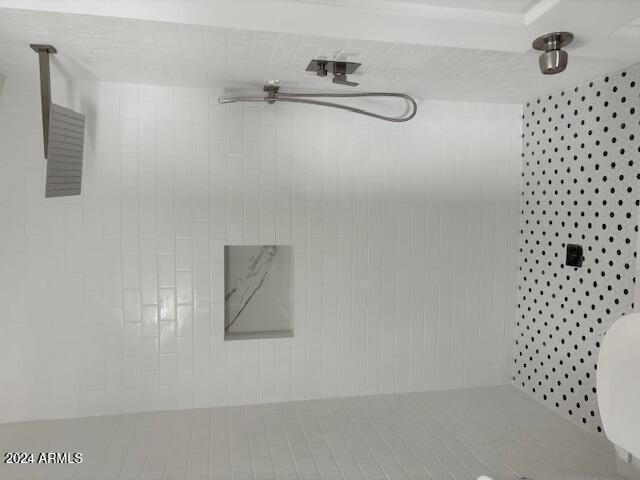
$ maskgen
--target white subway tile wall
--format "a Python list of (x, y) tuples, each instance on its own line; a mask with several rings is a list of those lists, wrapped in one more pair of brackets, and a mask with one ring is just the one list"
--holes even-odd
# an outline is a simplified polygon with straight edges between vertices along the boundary
[[(56, 101), (88, 115), (82, 196), (45, 200), (38, 84), (32, 79), (8, 78), (0, 102), (0, 210), (4, 228), (0, 241), (0, 297), (6, 310), (0, 323), (0, 385), (0, 422), (162, 409), (184, 408), (504, 384), (510, 380), (513, 352), (518, 246), (522, 106), (431, 102), (421, 102), (419, 116), (408, 124), (394, 125), (340, 112), (298, 106), (218, 105), (215, 91), (101, 83), (53, 84)], [(224, 244), (289, 244), (294, 246), (294, 338), (224, 342)]]

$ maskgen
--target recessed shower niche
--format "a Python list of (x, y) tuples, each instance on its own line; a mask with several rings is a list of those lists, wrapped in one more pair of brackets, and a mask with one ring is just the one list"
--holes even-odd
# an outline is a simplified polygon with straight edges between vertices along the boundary
[(240, 246), (225, 246), (225, 340), (261, 338), (289, 337), (293, 335), (291, 306), (292, 300), (292, 247), (284, 245), (244, 245)]

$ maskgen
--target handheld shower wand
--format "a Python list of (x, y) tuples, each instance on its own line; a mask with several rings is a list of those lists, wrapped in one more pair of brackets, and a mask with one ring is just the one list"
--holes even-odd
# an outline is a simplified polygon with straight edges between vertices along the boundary
[[(344, 93), (287, 93), (279, 91), (280, 86), (268, 84), (262, 88), (266, 92), (266, 96), (247, 96), (225, 97), (219, 98), (219, 103), (222, 104), (238, 102), (264, 102), (269, 104), (273, 104), (279, 101), (286, 102), (307, 104), (335, 108), (391, 122), (405, 122), (412, 119), (417, 114), (417, 104), (415, 100), (408, 95), (400, 93), (380, 92)], [(363, 98), (361, 97), (390, 98), (398, 98), (405, 101), (411, 108), (410, 114), (397, 117), (386, 116), (355, 107), (321, 100), (313, 100), (313, 98)]]

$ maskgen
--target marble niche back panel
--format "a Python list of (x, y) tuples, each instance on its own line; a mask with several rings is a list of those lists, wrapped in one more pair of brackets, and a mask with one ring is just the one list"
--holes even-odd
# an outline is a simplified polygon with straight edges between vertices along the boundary
[(282, 245), (243, 245), (241, 246), (225, 246), (225, 340), (252, 338), (268, 338), (292, 336), (292, 316), (291, 312), (292, 284), (291, 277), (292, 273), (291, 247)]

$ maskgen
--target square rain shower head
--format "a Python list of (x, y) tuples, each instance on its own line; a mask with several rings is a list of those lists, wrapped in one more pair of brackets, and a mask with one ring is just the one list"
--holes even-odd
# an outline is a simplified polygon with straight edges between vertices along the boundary
[(82, 163), (83, 157), (85, 116), (61, 106), (51, 103), (49, 115), (49, 129), (47, 149), (47, 164), (45, 198), (54, 197), (80, 195), (81, 191)]

